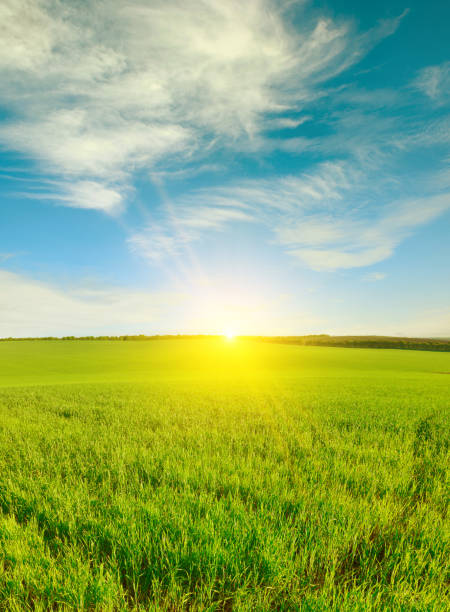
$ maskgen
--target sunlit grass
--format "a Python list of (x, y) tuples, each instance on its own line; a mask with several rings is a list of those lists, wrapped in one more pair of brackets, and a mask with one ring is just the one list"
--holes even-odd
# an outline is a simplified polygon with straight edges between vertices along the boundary
[(199, 341), (15, 343), (0, 345), (0, 609), (197, 610), (448, 610), (447, 568), (448, 378), (449, 354), (264, 345), (238, 340), (231, 344), (220, 338)]

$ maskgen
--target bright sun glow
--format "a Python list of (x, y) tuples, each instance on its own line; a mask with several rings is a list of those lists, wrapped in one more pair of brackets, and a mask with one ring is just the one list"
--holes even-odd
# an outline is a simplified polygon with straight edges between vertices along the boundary
[(235, 338), (235, 333), (231, 331), (226, 331), (224, 334), (224, 338), (228, 341), (233, 341)]

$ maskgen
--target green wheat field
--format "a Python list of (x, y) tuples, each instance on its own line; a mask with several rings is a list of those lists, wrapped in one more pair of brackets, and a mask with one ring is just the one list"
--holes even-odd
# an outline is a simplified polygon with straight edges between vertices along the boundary
[(14, 341), (0, 343), (0, 610), (449, 610), (448, 460), (449, 442), (450, 353), (396, 350), (331, 348), (260, 343), (250, 340), (213, 338), (147, 341)]

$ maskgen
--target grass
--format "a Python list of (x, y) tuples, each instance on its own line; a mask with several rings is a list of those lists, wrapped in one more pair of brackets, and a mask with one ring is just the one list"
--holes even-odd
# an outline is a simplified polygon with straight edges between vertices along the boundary
[(0, 344), (0, 609), (10, 610), (360, 610), (449, 610), (448, 470), (450, 355), (445, 353), (290, 346), (202, 339), (143, 342), (9, 342)]

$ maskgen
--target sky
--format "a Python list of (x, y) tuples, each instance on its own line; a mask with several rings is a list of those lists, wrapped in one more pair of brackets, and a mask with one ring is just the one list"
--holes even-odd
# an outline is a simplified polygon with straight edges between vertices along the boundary
[(442, 0), (361, 1), (229, 0), (0, 0), (0, 337), (121, 334), (216, 333), (287, 335), (316, 333), (450, 336), (450, 3)]

